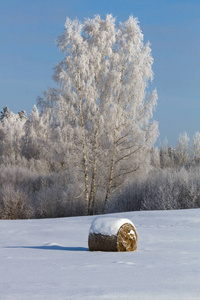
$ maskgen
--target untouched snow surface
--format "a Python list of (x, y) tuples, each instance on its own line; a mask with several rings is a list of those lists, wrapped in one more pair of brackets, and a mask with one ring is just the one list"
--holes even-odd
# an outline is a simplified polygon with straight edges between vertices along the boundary
[(134, 227), (133, 223), (128, 219), (122, 218), (107, 217), (103, 216), (104, 217), (98, 217), (93, 220), (89, 231), (90, 233), (101, 234), (110, 236), (111, 235), (117, 235), (118, 231), (122, 225), (126, 223), (130, 223)]
[(0, 219), (0, 299), (6, 300), (31, 299), (102, 299), (169, 300), (200, 300), (200, 208), (195, 210), (135, 212), (123, 213), (113, 215), (122, 218), (127, 218), (134, 223), (139, 237), (137, 250), (133, 252), (88, 252), (88, 237), (89, 229), (94, 216), (53, 219), (5, 221)]

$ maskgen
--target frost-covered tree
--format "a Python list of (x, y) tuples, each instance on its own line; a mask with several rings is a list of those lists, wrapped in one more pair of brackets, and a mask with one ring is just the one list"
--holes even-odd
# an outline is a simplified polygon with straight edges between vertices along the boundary
[(192, 149), (193, 157), (195, 164), (200, 164), (200, 132), (196, 132), (193, 137), (192, 140)]
[(74, 162), (73, 172), (81, 170), (83, 174), (84, 182), (82, 191), (85, 196), (85, 210), (86, 214), (95, 212), (96, 199), (103, 199), (103, 210), (106, 211), (107, 204), (111, 195), (126, 182), (129, 177), (140, 172), (147, 171), (150, 164), (150, 152), (158, 134), (157, 122), (152, 121), (153, 111), (157, 102), (157, 91), (147, 92), (149, 82), (153, 79), (152, 65), (153, 60), (149, 43), (144, 44), (143, 35), (136, 19), (131, 16), (125, 23), (115, 24), (115, 19), (109, 14), (103, 21), (98, 14), (92, 19), (88, 19), (83, 23), (77, 20), (66, 20), (64, 33), (58, 39), (58, 45), (64, 54), (64, 58), (56, 68), (54, 78), (59, 85), (59, 89), (51, 89), (45, 93), (44, 98), (40, 98), (38, 103), (44, 113), (46, 107), (54, 107), (54, 116), (59, 127), (66, 131), (66, 138), (65, 142), (68, 146), (67, 155), (69, 160)]
[(167, 168), (174, 168), (175, 166), (175, 150), (172, 146), (168, 146), (168, 142), (166, 138), (163, 143), (163, 145), (161, 145), (160, 152), (160, 165), (162, 169)]
[(23, 110), (19, 112), (18, 113), (18, 114), (21, 120), (22, 119), (27, 119), (26, 113), (27, 112)]
[(9, 108), (6, 106), (3, 108), (3, 111), (1, 111), (0, 120), (3, 120), (5, 118), (9, 118), (10, 114)]
[(23, 146), (22, 143), (22, 138), (24, 134), (24, 127), (26, 120), (25, 118), (21, 119), (19, 115), (12, 112), (9, 112), (9, 117), (3, 117), (1, 122), (0, 123), (0, 155), (2, 156), (2, 160), (5, 162), (12, 163), (11, 164), (21, 159), (21, 151)]
[(160, 151), (160, 164), (161, 168), (165, 168), (170, 166), (170, 159), (168, 149), (168, 142), (166, 138), (161, 146)]
[[(51, 125), (51, 115), (47, 109), (46, 113), (41, 115), (38, 110), (36, 106), (34, 106), (25, 124), (24, 129), (23, 144), (22, 155), (30, 162), (34, 162), (34, 165), (39, 163), (39, 171), (37, 166), (36, 170), (41, 172), (48, 172), (55, 171), (55, 164), (53, 160), (53, 150), (51, 146), (54, 141), (52, 141), (51, 132), (52, 130)], [(19, 118), (24, 121), (24, 118)]]
[(152, 149), (151, 154), (151, 164), (154, 168), (159, 169), (160, 167), (160, 150), (156, 147)]
[(188, 151), (189, 149), (189, 138), (186, 132), (185, 132), (181, 134), (180, 133), (178, 141), (175, 148), (175, 160), (177, 165), (180, 166), (186, 165), (188, 163), (189, 155)]

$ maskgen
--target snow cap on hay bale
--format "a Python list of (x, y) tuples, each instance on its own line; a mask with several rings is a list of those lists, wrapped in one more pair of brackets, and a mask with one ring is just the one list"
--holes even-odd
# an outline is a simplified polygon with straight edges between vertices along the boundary
[(89, 232), (89, 236), (88, 243), (90, 251), (133, 251), (137, 249), (137, 233), (135, 228), (132, 222), (128, 219), (122, 218), (121, 219), (115, 218), (103, 217), (99, 217), (94, 219), (91, 225)]

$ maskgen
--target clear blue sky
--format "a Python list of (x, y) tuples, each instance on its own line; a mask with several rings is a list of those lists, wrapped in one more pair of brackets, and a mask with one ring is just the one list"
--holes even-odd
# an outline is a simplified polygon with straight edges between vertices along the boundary
[(159, 141), (163, 141), (167, 137), (169, 144), (175, 145), (179, 134), (185, 131), (192, 137), (195, 132), (200, 130), (200, 0), (85, 0), (0, 0), (0, 111), (6, 105), (15, 113), (24, 109), (29, 114), (39, 95), (49, 87), (54, 85), (52, 78), (54, 66), (61, 61), (62, 55), (56, 45), (55, 40), (63, 31), (66, 17), (83, 19), (99, 13), (103, 19), (107, 13), (111, 13), (120, 21), (124, 22), (132, 13), (134, 17), (138, 17), (145, 41), (150, 41), (154, 60), (153, 68), (155, 75), (152, 87), (157, 87), (159, 97), (157, 110), (154, 117), (159, 123), (160, 136)]

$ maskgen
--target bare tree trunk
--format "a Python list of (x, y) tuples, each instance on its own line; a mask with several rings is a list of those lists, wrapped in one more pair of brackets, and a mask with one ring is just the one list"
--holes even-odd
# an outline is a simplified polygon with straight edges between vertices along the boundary
[(86, 151), (85, 134), (83, 130), (83, 155), (84, 167), (85, 183), (85, 213), (87, 216), (88, 212), (89, 196), (89, 180), (88, 171), (87, 158)]
[(94, 213), (95, 202), (96, 192), (96, 179), (97, 163), (97, 159), (96, 157), (94, 158), (93, 173), (92, 178), (91, 189), (89, 202), (90, 204), (89, 210), (89, 214), (93, 215)]
[(82, 138), (83, 156), (83, 164), (85, 180), (85, 214), (88, 215), (89, 196), (89, 184), (88, 167), (87, 159), (86, 144), (85, 127), (84, 119), (82, 109), (82, 98), (80, 80), (80, 72), (79, 74), (79, 88), (78, 86), (79, 94), (79, 110), (81, 123), (82, 133)]
[(96, 184), (97, 166), (97, 158), (98, 140), (98, 135), (99, 131), (98, 128), (98, 124), (95, 131), (94, 144), (94, 149), (93, 147), (94, 154), (93, 171), (91, 187), (90, 200), (89, 199), (90, 207), (90, 214), (94, 214), (95, 203), (96, 193)]
[(107, 208), (107, 204), (110, 196), (112, 184), (113, 182), (114, 166), (115, 151), (116, 147), (116, 139), (115, 137), (115, 141), (112, 154), (110, 168), (109, 179), (108, 186), (105, 199), (104, 202), (103, 213), (106, 213)]
[[(118, 101), (118, 107), (116, 117), (114, 132), (114, 138), (112, 154), (111, 159), (109, 177), (108, 186), (107, 188), (105, 200), (104, 199), (103, 213), (106, 213), (107, 208), (107, 204), (110, 196), (113, 180), (114, 170), (115, 159), (115, 155), (117, 143), (117, 130), (119, 127), (119, 123), (118, 125), (119, 119), (120, 104), (121, 98), (121, 91), (119, 92)], [(121, 78), (120, 83), (121, 81), (121, 88), (123, 84), (123, 83), (124, 65), (125, 64), (123, 64), (121, 72)]]
[[(94, 155), (93, 166), (92, 176), (91, 189), (89, 201), (89, 212), (92, 216), (94, 213), (96, 196), (96, 184), (97, 166), (97, 155), (98, 145), (99, 125), (99, 114), (98, 115), (96, 111), (95, 124), (94, 140), (93, 147), (93, 151)], [(101, 63), (101, 70), (99, 71), (99, 75), (98, 77), (97, 73), (96, 71), (95, 78), (96, 88), (98, 89), (101, 78), (103, 74), (103, 63), (105, 55), (104, 51), (102, 54)], [(99, 112), (99, 108), (98, 111)]]

